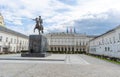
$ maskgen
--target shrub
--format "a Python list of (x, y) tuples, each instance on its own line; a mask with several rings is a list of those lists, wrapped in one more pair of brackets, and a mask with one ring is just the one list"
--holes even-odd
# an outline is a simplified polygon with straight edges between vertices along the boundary
[(80, 51), (47, 51), (48, 53), (59, 54), (81, 54), (86, 52)]
[(21, 50), (21, 53), (27, 53), (29, 51), (27, 50)]

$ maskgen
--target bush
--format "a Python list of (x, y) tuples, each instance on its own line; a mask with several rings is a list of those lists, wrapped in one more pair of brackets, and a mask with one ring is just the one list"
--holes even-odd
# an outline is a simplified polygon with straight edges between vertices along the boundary
[(29, 51), (27, 50), (21, 50), (21, 53), (27, 53)]
[(47, 51), (48, 53), (59, 54), (82, 54), (86, 52), (81, 51)]

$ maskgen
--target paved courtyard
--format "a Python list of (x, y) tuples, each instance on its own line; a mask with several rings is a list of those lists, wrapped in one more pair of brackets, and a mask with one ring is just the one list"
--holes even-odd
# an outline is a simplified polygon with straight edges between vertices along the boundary
[(12, 55), (0, 55), (0, 77), (120, 77), (120, 65), (110, 63), (93, 57), (81, 54), (54, 54), (45, 58), (27, 58), (29, 57), (22, 58), (21, 59), (20, 54), (14, 54)]

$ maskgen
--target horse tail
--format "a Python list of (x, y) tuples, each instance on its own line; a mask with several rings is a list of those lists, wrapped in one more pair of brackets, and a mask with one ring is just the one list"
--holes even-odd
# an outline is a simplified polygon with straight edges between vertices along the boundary
[(44, 33), (43, 30), (43, 28), (44, 30), (43, 25), (41, 25), (41, 32)]

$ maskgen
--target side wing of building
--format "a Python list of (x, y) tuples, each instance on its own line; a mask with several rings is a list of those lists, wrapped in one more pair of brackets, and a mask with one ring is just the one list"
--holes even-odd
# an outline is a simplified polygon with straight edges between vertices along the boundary
[(112, 57), (120, 58), (120, 26), (118, 26), (118, 27), (109, 31), (105, 33), (90, 41), (89, 52), (89, 53), (98, 55), (102, 55)]
[(22, 34), (15, 31), (9, 29), (5, 27), (0, 26), (0, 53), (5, 52), (17, 52), (23, 50), (28, 50), (28, 36)]

